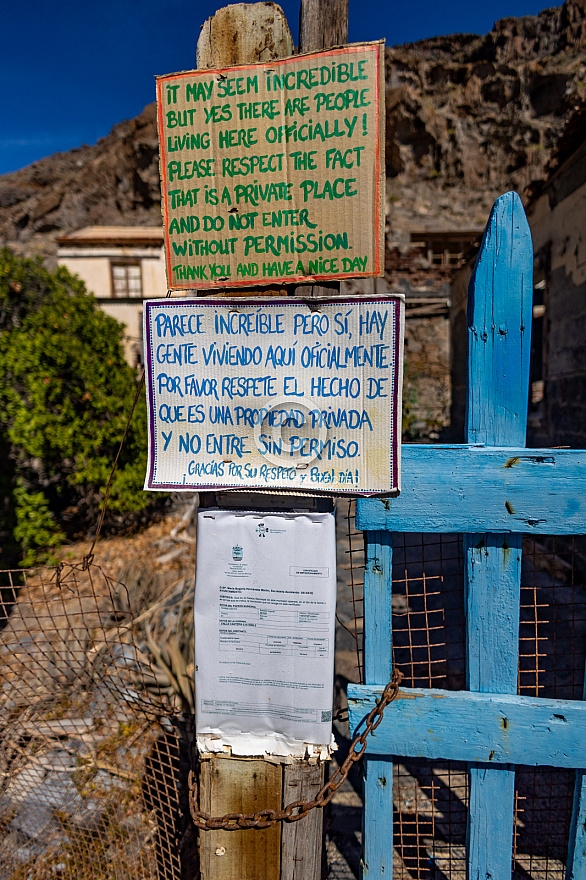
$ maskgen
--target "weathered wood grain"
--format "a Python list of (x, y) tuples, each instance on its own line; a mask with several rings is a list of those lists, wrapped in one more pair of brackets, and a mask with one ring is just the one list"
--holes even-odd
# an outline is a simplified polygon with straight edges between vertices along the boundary
[(348, 0), (302, 0), (300, 7), (299, 28), (299, 52), (305, 52), (316, 51), (346, 44), (348, 40)]
[[(305, 818), (293, 823), (283, 823), (281, 842), (281, 880), (321, 880), (321, 861), (323, 826), (323, 810), (318, 808), (313, 810)], [(309, 764), (305, 762), (297, 761), (283, 767), (283, 807), (297, 800), (312, 800), (324, 784), (324, 764)]]
[[(199, 69), (216, 68), (270, 61), (291, 56), (294, 48), (292, 37), (287, 20), (280, 6), (272, 2), (236, 3), (221, 8), (203, 24), (197, 44), (197, 65)], [(257, 288), (243, 288), (220, 290), (198, 291), (198, 296), (212, 293), (216, 296), (227, 296), (232, 297), (258, 295), (269, 297), (286, 295), (287, 288), (280, 285)]]
[[(586, 702), (517, 696), (512, 694), (476, 693), (435, 689), (403, 689), (398, 698), (386, 709), (381, 723), (369, 738), (367, 749), (369, 755), (395, 754), (436, 759), (476, 762), (491, 766), (496, 764), (545, 765), (567, 768), (582, 767), (586, 764), (586, 740), (583, 735), (586, 724)], [(354, 733), (381, 695), (383, 688), (364, 685), (348, 685), (350, 728)]]
[[(348, 0), (301, 0), (299, 23), (299, 53), (316, 51), (346, 44), (348, 40)], [(307, 298), (313, 298), (323, 296), (335, 296), (340, 294), (340, 284), (338, 280), (333, 282), (308, 285), (299, 285), (293, 289), (296, 296)]]
[[(200, 802), (203, 812), (216, 816), (231, 812), (251, 813), (264, 808), (280, 809), (282, 800), (282, 767), (260, 759), (243, 759), (215, 756), (201, 761), (200, 784)], [(280, 847), (281, 831), (280, 824), (267, 829), (228, 831), (208, 831), (200, 833), (201, 880), (280, 880)]]
[(549, 534), (576, 534), (586, 530), (586, 451), (448, 445), (444, 446), (402, 445), (402, 490), (399, 496), (387, 499), (363, 498), (357, 502), (356, 526), (362, 530), (382, 529), (405, 532), (499, 532)]
[(262, 62), (287, 57), (293, 54), (293, 41), (286, 18), (280, 6), (272, 2), (259, 2), (254, 4), (242, 3), (231, 4), (220, 9), (203, 24), (197, 45), (197, 65), (198, 69), (209, 68), (220, 68), (243, 64)]

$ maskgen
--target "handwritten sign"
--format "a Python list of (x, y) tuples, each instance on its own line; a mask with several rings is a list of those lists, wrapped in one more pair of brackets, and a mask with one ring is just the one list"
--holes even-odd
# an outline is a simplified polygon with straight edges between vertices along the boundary
[(383, 91), (384, 43), (359, 44), (267, 63), (213, 70), (183, 72), (157, 78), (157, 92), (162, 202), (169, 289), (228, 287), (380, 275), (383, 270), (384, 182)]
[(359, 494), (390, 492), (399, 489), (404, 302), (402, 296), (341, 298), (308, 304), (292, 299), (164, 299), (145, 302), (144, 329), (149, 427), (149, 457), (145, 489), (192, 491), (216, 488), (279, 489)]

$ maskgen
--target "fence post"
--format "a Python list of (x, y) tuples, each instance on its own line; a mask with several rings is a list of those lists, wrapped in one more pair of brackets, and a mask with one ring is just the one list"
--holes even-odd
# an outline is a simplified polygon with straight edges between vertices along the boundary
[[(322, 875), (323, 810), (314, 808), (306, 817), (292, 824), (280, 824), (268, 829), (200, 832), (200, 860), (203, 880), (318, 880)], [(282, 765), (263, 760), (226, 757), (207, 757), (202, 762), (199, 782), (201, 807), (207, 814), (222, 815), (227, 812), (252, 812), (261, 808), (278, 809), (296, 800), (311, 800), (324, 783), (324, 764), (297, 760)], [(242, 4), (222, 8), (204, 24), (197, 46), (197, 68), (212, 68), (267, 61), (292, 55), (293, 47), (289, 29), (281, 9), (273, 3)], [(347, 0), (302, 0), (300, 19), (301, 41), (300, 52), (347, 42)], [(329, 287), (297, 288), (294, 293), (315, 295), (340, 291), (337, 284)], [(265, 287), (245, 294), (261, 296), (279, 292)], [(230, 506), (229, 493), (222, 493), (221, 506)], [(261, 505), (259, 497), (251, 496), (251, 506)], [(270, 496), (266, 496), (262, 509), (270, 508)]]
[[(574, 797), (566, 866), (566, 880), (583, 880), (586, 875), (586, 771), (580, 768), (576, 773), (574, 789)], [(586, 680), (582, 697), (586, 700)]]
[[(281, 880), (317, 880), (322, 874), (323, 811), (317, 808), (300, 823), (284, 825), (282, 835), (282, 869)], [(301, 0), (299, 22), (299, 53), (308, 52), (345, 44), (348, 40), (348, 0)], [(298, 762), (292, 765), (286, 765), (284, 775), (284, 805), (294, 799), (309, 798), (324, 782), (324, 765), (304, 766)], [(328, 285), (298, 286), (294, 294), (315, 296), (340, 294), (340, 282), (332, 282)]]
[[(365, 532), (366, 553), (364, 582), (364, 683), (386, 685), (392, 674), (392, 536), (389, 531)], [(393, 757), (365, 756), (364, 761), (363, 857), (362, 862), (362, 879), (393, 877)]]
[[(280, 8), (271, 3), (246, 4), (242, 3), (222, 8), (203, 25), (197, 46), (197, 68), (217, 68), (277, 59), (292, 54), (293, 46), (288, 24)], [(254, 760), (239, 758), (212, 756), (200, 761), (199, 790), (200, 808), (210, 815), (223, 815), (228, 812), (251, 812), (265, 808), (280, 809), (283, 797), (282, 770), (280, 765), (269, 763), (261, 759)], [(281, 827), (277, 825), (267, 829), (232, 831), (200, 831), (199, 842), (202, 880), (280, 880), (281, 866)]]
[[(509, 192), (497, 200), (492, 211), (469, 287), (468, 324), (469, 353), (468, 357), (467, 442), (508, 447), (525, 445), (526, 435), (532, 295), (532, 247), (529, 229), (521, 201), (515, 193)], [(465, 590), (467, 664), (467, 689), (471, 691), (517, 694), (517, 682), (522, 534), (469, 534), (465, 536), (466, 575)], [(468, 880), (511, 880), (515, 774), (512, 766), (471, 765), (469, 771), (470, 795), (467, 835)]]
[[(316, 51), (346, 44), (348, 40), (348, 0), (301, 0), (299, 22), (299, 53)], [(333, 281), (311, 285), (300, 285), (295, 288), (295, 295), (307, 297), (334, 296), (340, 293), (340, 281)]]

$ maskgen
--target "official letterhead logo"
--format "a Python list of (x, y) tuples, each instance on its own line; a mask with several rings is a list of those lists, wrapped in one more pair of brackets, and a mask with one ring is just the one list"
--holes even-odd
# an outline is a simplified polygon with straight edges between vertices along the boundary
[(257, 534), (260, 538), (265, 538), (268, 532), (268, 527), (264, 524), (262, 523), (257, 526), (256, 530)]
[(237, 544), (232, 547), (232, 557), (234, 561), (241, 561), (243, 558), (243, 548)]

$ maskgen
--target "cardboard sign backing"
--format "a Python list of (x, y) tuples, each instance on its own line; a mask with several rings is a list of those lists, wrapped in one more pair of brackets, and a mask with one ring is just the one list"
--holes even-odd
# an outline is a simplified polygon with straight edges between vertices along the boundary
[(262, 64), (178, 73), (157, 77), (157, 93), (162, 203), (169, 289), (221, 288), (281, 283), (294, 283), (381, 275), (384, 267), (384, 42), (351, 45)]

